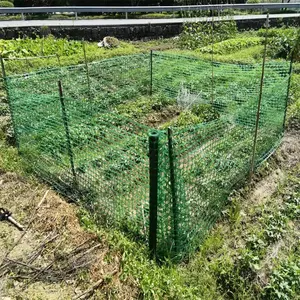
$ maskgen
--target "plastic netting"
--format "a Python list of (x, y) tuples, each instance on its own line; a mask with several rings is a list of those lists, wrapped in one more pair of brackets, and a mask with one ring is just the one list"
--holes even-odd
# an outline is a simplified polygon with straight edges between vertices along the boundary
[[(154, 238), (149, 225), (154, 220), (157, 232), (155, 237), (156, 253), (159, 257), (182, 257), (197, 248), (208, 231), (218, 218), (231, 191), (248, 176), (251, 164), (262, 69), (261, 65), (237, 65), (204, 61), (196, 58), (155, 52), (151, 56), (144, 54), (115, 58), (80, 66), (43, 70), (38, 72), (6, 77), (6, 82), (16, 137), (20, 153), (38, 174), (68, 196), (81, 201), (95, 213), (103, 222), (115, 224), (134, 233), (146, 242)], [(256, 166), (271, 154), (282, 136), (286, 107), (289, 76), (289, 64), (285, 62), (266, 62), (263, 86), (262, 103), (259, 116), (258, 135), (255, 157)], [(153, 129), (157, 140), (157, 157), (150, 154), (149, 135), (153, 135)], [(149, 166), (149, 156), (158, 158), (156, 174)], [(153, 200), (148, 195), (156, 188), (156, 206), (152, 207)], [(157, 177), (156, 185), (150, 184), (150, 174)], [(62, 81), (63, 95), (59, 96), (58, 81)], [(195, 124), (200, 119), (205, 123)]]

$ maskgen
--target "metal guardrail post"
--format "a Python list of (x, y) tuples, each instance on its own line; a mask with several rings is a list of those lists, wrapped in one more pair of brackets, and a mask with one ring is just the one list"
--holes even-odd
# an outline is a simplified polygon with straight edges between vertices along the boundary
[(149, 205), (149, 246), (150, 254), (151, 258), (155, 258), (157, 249), (157, 217), (158, 195), (158, 180), (159, 164), (158, 166), (159, 158), (159, 132), (155, 130), (150, 132), (149, 137), (149, 170), (150, 182)]

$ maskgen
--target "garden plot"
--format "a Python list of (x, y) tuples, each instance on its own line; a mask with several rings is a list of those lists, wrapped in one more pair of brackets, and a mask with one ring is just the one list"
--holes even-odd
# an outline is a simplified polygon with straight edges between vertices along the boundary
[[(166, 54), (154, 54), (152, 64), (148, 56), (143, 54), (112, 59), (83, 66), (58, 69), (7, 78), (10, 99), (20, 152), (27, 158), (35, 170), (69, 196), (75, 199), (79, 198), (106, 223), (115, 223), (145, 239), (148, 235), (149, 225), (149, 132), (155, 129), (159, 132), (158, 234), (159, 252), (164, 253), (174, 250), (174, 245), (183, 252), (188, 252), (204, 237), (205, 233), (216, 220), (230, 192), (249, 172), (253, 145), (261, 71), (261, 66), (219, 64)], [(268, 63), (266, 69), (258, 129), (258, 136), (255, 158), (256, 165), (273, 150), (281, 136), (285, 111), (288, 76), (288, 65)], [(173, 154), (174, 166), (171, 166), (167, 132), (168, 126), (173, 128)], [(172, 191), (170, 172), (173, 167), (176, 176), (172, 179), (177, 191)], [(63, 97), (59, 97), (58, 84), (59, 79), (63, 86)], [(175, 210), (171, 207), (176, 199), (179, 210)], [(178, 227), (174, 238), (174, 223)]]

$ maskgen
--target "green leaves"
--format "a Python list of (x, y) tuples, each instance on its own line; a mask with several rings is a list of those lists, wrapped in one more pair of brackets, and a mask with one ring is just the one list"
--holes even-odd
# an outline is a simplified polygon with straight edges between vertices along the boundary
[(245, 37), (243, 38), (236, 38), (227, 40), (214, 44), (214, 46), (210, 45), (199, 49), (200, 53), (211, 53), (223, 55), (221, 54), (227, 54), (239, 51), (239, 50), (255, 46), (262, 44), (263, 39), (259, 37)]
[(67, 56), (75, 54), (82, 52), (82, 47), (81, 42), (64, 39), (57, 39), (52, 36), (48, 36), (47, 38), (43, 38), (37, 37), (34, 39), (29, 38), (21, 39), (20, 38), (13, 40), (0, 40), (0, 51), (5, 58), (19, 57), (19, 58), (31, 56), (48, 55), (53, 55), (57, 54), (60, 56)]
[(180, 47), (191, 50), (209, 45), (209, 44), (218, 42), (234, 37), (237, 33), (237, 27), (235, 21), (226, 21), (226, 22), (206, 23), (201, 22), (189, 23), (185, 25), (183, 31), (180, 36), (179, 43)]

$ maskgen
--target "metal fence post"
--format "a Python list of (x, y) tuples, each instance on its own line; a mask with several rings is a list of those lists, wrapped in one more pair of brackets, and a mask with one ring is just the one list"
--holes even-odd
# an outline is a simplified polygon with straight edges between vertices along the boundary
[(152, 96), (153, 90), (153, 50), (151, 50), (150, 53), (150, 96)]
[(77, 181), (76, 179), (76, 175), (74, 163), (74, 158), (72, 150), (70, 135), (68, 120), (67, 114), (66, 111), (64, 99), (62, 85), (60, 79), (58, 82), (59, 92), (59, 96), (61, 105), (62, 113), (62, 117), (65, 129), (66, 137), (67, 149), (69, 157), (71, 169), (73, 176), (73, 181), (75, 185)]
[(158, 174), (159, 144), (159, 132), (154, 130), (150, 132), (149, 137), (149, 172), (150, 178), (149, 209), (149, 247), (151, 258), (156, 258), (157, 240), (157, 216), (158, 194)]
[(61, 68), (61, 65), (60, 58), (59, 54), (56, 54), (57, 61), (60, 68)]
[(212, 83), (212, 90), (211, 101), (213, 104), (214, 100), (214, 68), (214, 18), (213, 11), (211, 11), (211, 43), (212, 48), (211, 63), (211, 69), (212, 73), (211, 77)]
[(177, 192), (176, 186), (175, 171), (174, 157), (173, 144), (172, 132), (171, 128), (168, 128), (168, 144), (169, 154), (170, 174), (170, 182), (171, 186), (172, 202), (173, 222), (174, 241), (175, 249), (175, 253), (179, 252), (178, 251), (178, 221)]
[(256, 118), (255, 131), (254, 137), (253, 148), (251, 163), (250, 170), (250, 180), (252, 179), (254, 172), (255, 166), (255, 162), (256, 148), (257, 144), (258, 132), (260, 117), (261, 106), (263, 89), (264, 78), (265, 70), (266, 54), (268, 38), (269, 18), (269, 14), (268, 12), (266, 23), (266, 30), (264, 48), (262, 71), (260, 83), (260, 87), (258, 103), (257, 110)]
[(8, 86), (7, 81), (6, 71), (5, 68), (4, 60), (1, 54), (0, 56), (1, 66), (3, 81), (5, 92), (6, 92), (7, 100), (8, 105), (11, 118), (14, 135), (14, 141), (19, 153), (19, 143), (16, 125), (14, 112), (12, 106), (10, 98)]
[(91, 87), (90, 83), (89, 70), (87, 59), (86, 53), (85, 42), (83, 38), (82, 43), (83, 51), (84, 55), (84, 59), (86, 68), (86, 72), (88, 85), (89, 95), (89, 99), (91, 96)]
[(300, 37), (300, 30), (299, 28), (297, 39), (293, 49), (291, 53), (291, 56), (289, 70), (289, 76), (288, 80), (287, 93), (286, 98), (284, 115), (283, 126), (282, 130), (284, 131), (286, 121), (287, 109), (289, 102), (289, 95), (290, 91), (291, 79), (293, 69), (293, 65), (296, 51), (297, 51), (299, 47)]

